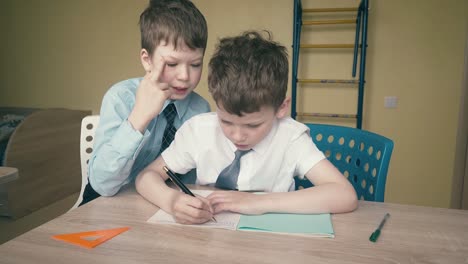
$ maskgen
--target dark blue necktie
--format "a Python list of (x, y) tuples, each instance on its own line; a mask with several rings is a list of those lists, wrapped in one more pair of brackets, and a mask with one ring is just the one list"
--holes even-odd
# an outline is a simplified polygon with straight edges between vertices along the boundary
[(237, 188), (237, 183), (238, 177), (240, 170), (240, 158), (251, 150), (244, 150), (246, 151), (238, 150), (235, 153), (235, 157), (232, 163), (224, 169), (221, 172), (218, 177), (216, 182), (215, 187), (223, 189), (232, 190), (236, 190)]
[(167, 121), (167, 124), (165, 128), (162, 140), (161, 151), (159, 152), (162, 152), (170, 145), (174, 138), (176, 132), (176, 128), (174, 126), (174, 120), (177, 114), (177, 111), (174, 104), (170, 102), (164, 110), (163, 113)]

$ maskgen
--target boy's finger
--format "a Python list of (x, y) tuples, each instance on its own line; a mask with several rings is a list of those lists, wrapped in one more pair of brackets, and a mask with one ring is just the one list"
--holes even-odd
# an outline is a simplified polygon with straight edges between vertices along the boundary
[(184, 211), (185, 215), (184, 218), (187, 219), (192, 222), (201, 223), (205, 222), (213, 217), (213, 215), (210, 211), (188, 206)]
[(157, 56), (153, 71), (152, 70), (150, 74), (151, 76), (151, 80), (154, 82), (159, 82), (159, 80), (161, 76), (164, 71), (166, 63), (165, 59), (160, 54), (156, 52), (154, 56)]
[(207, 212), (211, 213), (214, 211), (210, 203), (206, 198), (199, 196), (195, 197), (197, 198), (189, 197), (191, 198), (189, 202), (187, 202), (187, 204), (199, 210), (207, 211)]
[(185, 213), (178, 213), (174, 215), (174, 217), (176, 220), (176, 222), (183, 224), (201, 224), (205, 222), (209, 221), (210, 218), (200, 218), (194, 217), (189, 214)]
[(222, 193), (214, 193), (210, 194), (210, 196), (206, 197), (211, 205), (214, 206), (217, 204), (231, 201), (232, 199), (229, 198), (229, 196), (227, 196)]
[(217, 204), (214, 208), (214, 212), (212, 212), (216, 214), (224, 211), (230, 211), (230, 205), (232, 204), (228, 203), (219, 203), (221, 204)]
[(212, 214), (214, 211), (212, 205), (209, 199), (208, 199), (204, 197), (196, 197), (199, 198), (208, 208), (207, 208)]

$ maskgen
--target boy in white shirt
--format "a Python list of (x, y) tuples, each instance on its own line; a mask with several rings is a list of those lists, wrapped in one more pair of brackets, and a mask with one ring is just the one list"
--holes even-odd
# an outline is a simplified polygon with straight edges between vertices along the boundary
[[(152, 163), (137, 176), (136, 183), (137, 191), (145, 198), (173, 216), (177, 222), (185, 224), (203, 223), (210, 220), (217, 212), (230, 211), (245, 214), (261, 214), (269, 212), (294, 213), (339, 213), (353, 211), (357, 206), (357, 198), (354, 188), (348, 181), (325, 157), (314, 144), (305, 125), (287, 117), (290, 99), (286, 97), (288, 77), (288, 59), (285, 47), (264, 37), (259, 32), (246, 32), (239, 36), (221, 39), (216, 51), (209, 63), (208, 87), (218, 107), (217, 112), (198, 115), (187, 121), (178, 131), (172, 144)], [(164, 180), (168, 178), (162, 166), (166, 166), (176, 173), (184, 173), (196, 167), (197, 172), (197, 184), (214, 186), (239, 191), (215, 191), (207, 197), (192, 197), (167, 186)], [(294, 191), (294, 179), (296, 175), (300, 177), (307, 177), (315, 187)], [(218, 177), (226, 167), (237, 172), (233, 182), (223, 180), (225, 175)], [(235, 158), (237, 152), (244, 152), (236, 169), (229, 167)], [(260, 196), (247, 192), (252, 190), (269, 192)]]

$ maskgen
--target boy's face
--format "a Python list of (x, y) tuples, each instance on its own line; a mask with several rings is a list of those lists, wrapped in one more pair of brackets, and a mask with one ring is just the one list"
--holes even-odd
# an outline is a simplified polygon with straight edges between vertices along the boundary
[(203, 49), (197, 49), (193, 50), (188, 47), (181, 41), (178, 45), (176, 51), (173, 44), (163, 42), (155, 48), (153, 56), (150, 57), (151, 62), (150, 66), (152, 71), (158, 60), (163, 59), (166, 63), (160, 78), (160, 82), (168, 83), (173, 92), (169, 99), (174, 100), (182, 100), (196, 88), (200, 80), (202, 71), (204, 54)]
[(217, 113), (220, 125), (225, 136), (240, 150), (247, 150), (251, 149), (265, 138), (271, 130), (277, 119), (285, 116), (287, 105), (286, 100), (285, 101), (278, 111), (275, 112), (274, 108), (270, 106), (265, 106), (261, 107), (260, 111), (251, 113), (244, 113), (243, 116), (240, 116), (226, 112), (221, 104), (218, 105)]

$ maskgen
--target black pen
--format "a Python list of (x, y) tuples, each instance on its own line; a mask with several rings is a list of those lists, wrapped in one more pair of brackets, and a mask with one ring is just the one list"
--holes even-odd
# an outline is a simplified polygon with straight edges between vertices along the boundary
[[(163, 166), (163, 170), (164, 169), (171, 180), (175, 184), (185, 193), (194, 197), (196, 197), (182, 182), (172, 171), (165, 166)], [(212, 219), (215, 222), (217, 222), (215, 218), (213, 216)]]

